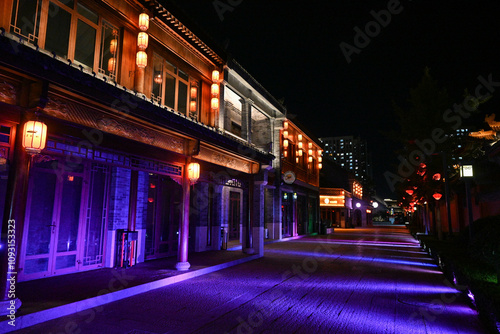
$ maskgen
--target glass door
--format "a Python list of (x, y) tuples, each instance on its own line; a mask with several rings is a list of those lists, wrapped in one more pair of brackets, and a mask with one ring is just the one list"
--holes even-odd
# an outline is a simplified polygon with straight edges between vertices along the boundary
[(30, 172), (30, 182), (25, 223), (24, 243), (25, 247), (22, 259), (22, 266), (23, 270), (20, 274), (20, 279), (28, 279), (49, 276), (77, 270), (78, 243), (83, 184), (83, 165), (60, 166), (58, 160), (35, 165)]
[(150, 174), (148, 182), (147, 204), (143, 206), (145, 211), (143, 214), (146, 219), (146, 258), (151, 259), (168, 256), (172, 256), (177, 254), (178, 246), (179, 227), (181, 219), (182, 187), (170, 178), (165, 176)]
[(229, 223), (228, 221), (229, 228), (229, 240), (239, 240), (240, 236), (240, 192), (229, 191)]

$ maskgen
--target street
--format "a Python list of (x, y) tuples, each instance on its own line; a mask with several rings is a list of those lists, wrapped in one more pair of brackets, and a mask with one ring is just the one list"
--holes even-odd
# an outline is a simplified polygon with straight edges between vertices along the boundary
[(279, 333), (486, 333), (476, 313), (460, 292), (448, 282), (433, 262), (404, 227), (381, 227), (348, 230), (336, 229), (333, 235), (305, 237), (266, 245), (263, 258), (161, 288), (116, 302), (37, 325), (13, 333)]

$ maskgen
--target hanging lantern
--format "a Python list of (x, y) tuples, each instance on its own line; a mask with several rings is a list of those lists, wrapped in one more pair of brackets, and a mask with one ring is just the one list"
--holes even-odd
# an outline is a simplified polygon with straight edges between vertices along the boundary
[(433, 194), (433, 198), (438, 201), (439, 200), (442, 198), (442, 194), (441, 194), (437, 192)]
[(116, 58), (110, 58), (108, 61), (108, 72), (115, 72), (116, 66)]
[(311, 163), (313, 162), (313, 157), (311, 156), (308, 157), (308, 162)]
[(312, 156), (313, 152), (313, 150), (311, 149), (308, 150), (308, 155)]
[(148, 202), (151, 203), (155, 202), (154, 201), (154, 199), (152, 198), (148, 198)]
[(218, 110), (219, 108), (219, 99), (217, 98), (212, 98), (211, 101), (211, 108), (215, 110)]
[(219, 80), (219, 71), (217, 70), (213, 70), (212, 73), (212, 82), (217, 83)]
[(303, 137), (302, 134), (298, 134), (298, 141), (302, 141)]
[(287, 139), (284, 139), (283, 142), (283, 146), (286, 150), (288, 147), (289, 143)]
[(114, 55), (117, 49), (117, 39), (112, 39), (110, 43), (110, 52)]
[[(312, 149), (312, 145), (313, 147), (312, 142), (309, 142), (308, 145), (309, 150), (310, 149)], [(312, 151), (313, 150), (311, 150), (311, 151)], [(311, 154), (312, 154), (312, 153), (311, 152)]]
[(406, 193), (411, 196), (412, 194), (413, 196), (414, 191), (410, 189), (406, 190)]
[(319, 161), (321, 164), (322, 160), (322, 157), (320, 157), (322, 156), (318, 157), (317, 161), (318, 159), (318, 163)]
[(288, 121), (284, 121), (283, 124), (284, 131), (285, 130), (289, 129), (288, 128)]
[(196, 101), (190, 101), (190, 111), (192, 112), (196, 112), (197, 110), (197, 105)]
[(433, 180), (438, 181), (441, 179), (441, 174), (439, 173), (435, 173), (433, 176)]
[(41, 152), (45, 148), (47, 136), (47, 125), (40, 121), (29, 121), (25, 123), (23, 130), (22, 145), (26, 150), (28, 154), (37, 154)]
[(303, 144), (300, 140), (298, 143), (298, 148), (301, 149), (303, 148)]
[(147, 66), (147, 54), (143, 51), (138, 51), (136, 55), (136, 64), (138, 67), (143, 69), (144, 68)]
[(216, 83), (215, 83), (211, 85), (211, 93), (213, 97), (218, 97), (219, 93), (219, 85)]
[(289, 131), (285, 130), (283, 132), (283, 137), (286, 139), (288, 139), (288, 132)]
[(197, 99), (198, 94), (197, 89), (197, 87), (196, 86), (192, 86), (190, 92), (190, 98), (193, 99)]
[(303, 156), (303, 152), (301, 149), (297, 152), (299, 153), (299, 157), (302, 157)]
[(284, 152), (283, 150), (283, 155), (286, 159), (288, 155), (288, 151), (286, 150)]
[(200, 174), (200, 167), (199, 163), (191, 162), (187, 167), (188, 178), (192, 184), (196, 183), (198, 181)]
[(145, 32), (141, 32), (138, 34), (137, 41), (137, 45), (140, 51), (141, 50), (145, 50), (148, 46), (148, 34)]
[(159, 85), (162, 84), (162, 75), (160, 74), (156, 74), (154, 77), (154, 82)]
[(297, 156), (296, 158), (296, 162), (298, 165), (299, 161), (299, 158)]
[(318, 163), (318, 168), (321, 169), (322, 169), (322, 163)]
[(147, 31), (149, 27), (149, 15), (145, 13), (141, 13), (139, 16), (139, 23), (138, 25), (140, 30), (143, 31)]

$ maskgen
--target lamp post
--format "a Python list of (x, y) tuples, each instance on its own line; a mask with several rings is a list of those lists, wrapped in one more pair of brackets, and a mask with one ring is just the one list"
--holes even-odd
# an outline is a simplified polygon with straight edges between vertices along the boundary
[(470, 190), (470, 182), (474, 175), (473, 174), (473, 166), (470, 164), (464, 164), (460, 166), (460, 177), (465, 180), (466, 196), (468, 213), (469, 227), (469, 233), (470, 241), (472, 241), (472, 227), (473, 219), (472, 206), (472, 202)]
[(435, 224), (438, 236), (438, 240), (442, 240), (442, 233), (441, 214), (440, 207), (438, 201), (442, 198), (442, 194), (436, 192), (433, 194), (433, 198), (436, 200), (435, 211)]

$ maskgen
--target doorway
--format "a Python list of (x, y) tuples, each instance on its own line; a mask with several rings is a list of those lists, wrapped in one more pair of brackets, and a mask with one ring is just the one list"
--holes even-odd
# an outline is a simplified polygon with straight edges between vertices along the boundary
[(103, 265), (107, 215), (107, 206), (109, 175), (108, 167), (98, 164), (82, 163), (76, 164), (61, 160), (52, 160), (34, 164), (30, 172), (29, 187), (23, 239), (24, 248), (21, 252), (20, 273), (20, 280), (26, 280), (62, 274), (99, 267)]
[(177, 255), (178, 246), (179, 228), (181, 219), (182, 187), (167, 176), (156, 175), (150, 173), (148, 183), (148, 193), (147, 202), (145, 206), (146, 224), (146, 230), (145, 251), (146, 259), (153, 259), (157, 258)]
[(229, 209), (228, 218), (229, 236), (229, 240), (240, 240), (240, 215), (241, 197), (239, 192), (231, 191), (229, 193)]

